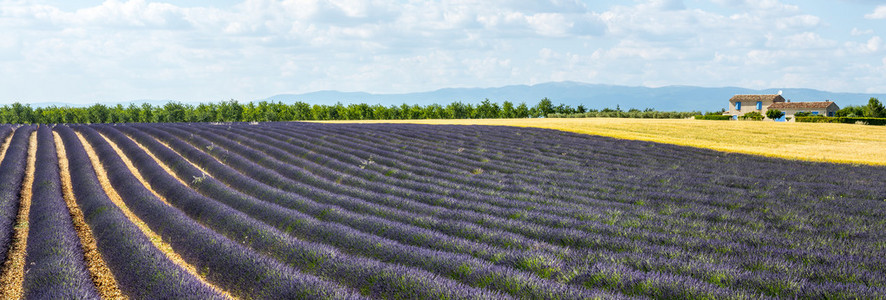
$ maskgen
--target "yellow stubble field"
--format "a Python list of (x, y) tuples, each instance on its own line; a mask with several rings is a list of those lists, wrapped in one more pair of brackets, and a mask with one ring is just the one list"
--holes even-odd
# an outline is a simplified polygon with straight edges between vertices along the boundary
[(626, 139), (649, 141), (712, 149), (722, 151), (760, 155), (783, 158), (816, 161), (881, 165), (886, 165), (886, 126), (873, 126), (849, 124), (805, 123), (756, 121), (717, 121), (682, 119), (638, 119), (616, 118), (543, 118), (541, 119), (469, 119), (447, 120), (389, 120), (367, 121), (332, 121), (339, 122), (391, 123), (478, 125), (494, 125), (544, 128)]

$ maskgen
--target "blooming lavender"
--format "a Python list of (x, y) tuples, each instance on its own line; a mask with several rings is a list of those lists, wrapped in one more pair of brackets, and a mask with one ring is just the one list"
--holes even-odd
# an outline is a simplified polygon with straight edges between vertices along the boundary
[[(886, 298), (886, 222), (886, 167), (794, 161), (638, 141), (628, 141), (545, 129), (486, 126), (382, 124), (281, 123), (76, 125), (76, 129), (90, 141), (127, 205), (180, 255), (200, 270), (198, 278), (148, 255), (153, 248), (106, 199), (78, 140), (68, 126), (56, 126), (69, 152), (75, 193), (88, 222), (95, 231), (101, 252), (126, 293), (134, 297), (181, 297), (183, 289), (212, 298), (200, 278), (243, 297), (414, 298), (657, 298), (661, 299), (836, 298)], [(0, 183), (12, 184), (0, 196), (15, 193), (19, 160), (0, 161)], [(8, 155), (21, 156), (21, 129), (0, 126), (0, 137), (15, 134)], [(182, 282), (145, 282), (147, 272), (159, 272)], [(104, 138), (114, 142), (136, 167), (129, 170)], [(139, 173), (169, 204), (154, 196), (131, 172)], [(121, 254), (114, 247), (133, 249)], [(149, 271), (133, 268), (142, 263)]]
[(0, 165), (0, 259), (6, 261), (13, 233), (14, 224), (19, 208), (21, 186), (24, 178), (27, 158), (28, 154), (29, 138), (36, 128), (33, 126), (23, 126), (15, 129), (14, 134), (9, 126), (3, 128), (3, 142), (9, 134), (13, 134), (11, 141), (6, 150), (5, 155)]
[(36, 162), (29, 222), (29, 237), (27, 244), (24, 285), (24, 294), (26, 298), (62, 298), (97, 299), (98, 295), (85, 265), (83, 251), (78, 237), (73, 227), (71, 217), (62, 195), (57, 156), (51, 129), (42, 125), (37, 131), (37, 143)]

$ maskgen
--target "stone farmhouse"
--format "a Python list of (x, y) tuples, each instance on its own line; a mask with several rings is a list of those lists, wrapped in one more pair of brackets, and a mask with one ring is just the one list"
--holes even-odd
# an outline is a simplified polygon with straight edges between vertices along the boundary
[(736, 95), (730, 99), (729, 109), (723, 115), (731, 115), (735, 119), (749, 112), (757, 112), (765, 116), (768, 109), (776, 109), (785, 113), (783, 117), (774, 121), (778, 121), (795, 120), (794, 115), (799, 112), (808, 112), (814, 115), (833, 116), (839, 108), (835, 103), (830, 101), (814, 102), (792, 102), (777, 94), (775, 95)]

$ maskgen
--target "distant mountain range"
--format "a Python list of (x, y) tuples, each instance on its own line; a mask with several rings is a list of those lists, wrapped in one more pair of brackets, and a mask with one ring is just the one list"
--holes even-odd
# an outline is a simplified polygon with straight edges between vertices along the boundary
[[(662, 111), (715, 111), (726, 107), (730, 98), (737, 94), (777, 94), (780, 90), (785, 98), (794, 101), (819, 101), (832, 100), (842, 107), (849, 105), (864, 105), (872, 96), (886, 101), (886, 94), (846, 93), (837, 93), (811, 89), (779, 88), (759, 90), (736, 87), (721, 87), (669, 86), (655, 88), (567, 82), (546, 83), (531, 85), (514, 85), (491, 88), (448, 88), (425, 92), (394, 94), (375, 94), (358, 92), (321, 91), (301, 94), (281, 94), (259, 100), (289, 103), (300, 101), (312, 104), (359, 103), (390, 105), (411, 104), (425, 105), (435, 103), (444, 105), (456, 101), (467, 103), (478, 103), (486, 99), (498, 103), (510, 101), (516, 104), (524, 102), (531, 106), (536, 104), (540, 99), (547, 97), (556, 105), (562, 103), (572, 106), (583, 105), (587, 108), (599, 109), (619, 107), (624, 110), (631, 108), (643, 109), (650, 108)], [(161, 100), (142, 100), (135, 103), (162, 104), (168, 102)], [(36, 103), (31, 106), (67, 105), (63, 103)], [(237, 99), (243, 103), (249, 99)]]
[(468, 103), (478, 103), (486, 98), (498, 103), (505, 101), (516, 103), (525, 102), (531, 106), (535, 104), (541, 99), (547, 97), (555, 104), (563, 103), (574, 107), (581, 104), (588, 108), (602, 109), (619, 107), (625, 110), (632, 108), (644, 109), (651, 108), (662, 111), (712, 111), (727, 107), (729, 98), (737, 94), (777, 94), (780, 90), (785, 98), (794, 101), (818, 101), (831, 100), (841, 106), (866, 104), (869, 98), (876, 97), (886, 101), (886, 94), (838, 93), (809, 89), (795, 89), (791, 88), (758, 90), (736, 87), (720, 87), (716, 88), (687, 86), (668, 86), (655, 88), (594, 84), (574, 82), (551, 82), (533, 85), (515, 85), (492, 88), (449, 88), (426, 92), (399, 94), (375, 94), (356, 92), (323, 91), (301, 94), (283, 94), (270, 97), (263, 100), (288, 102), (301, 101), (312, 104), (359, 103), (397, 105), (405, 103), (425, 105), (435, 103), (446, 104), (456, 101)]

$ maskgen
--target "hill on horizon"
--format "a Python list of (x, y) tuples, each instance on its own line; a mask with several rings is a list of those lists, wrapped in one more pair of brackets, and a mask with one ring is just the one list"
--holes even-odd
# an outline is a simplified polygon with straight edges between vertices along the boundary
[(886, 99), (886, 94), (840, 93), (800, 88), (773, 88), (760, 90), (736, 87), (706, 87), (686, 86), (642, 87), (581, 83), (576, 82), (551, 82), (532, 85), (513, 85), (491, 88), (447, 88), (426, 92), (395, 94), (376, 94), (356, 92), (322, 91), (299, 94), (280, 94), (261, 100), (290, 102), (301, 101), (313, 104), (358, 103), (397, 105), (404, 103), (426, 105), (436, 103), (443, 104), (459, 101), (467, 103), (478, 103), (486, 99), (499, 103), (506, 101), (515, 103), (525, 102), (531, 106), (547, 96), (555, 105), (563, 103), (574, 107), (581, 104), (590, 109), (614, 108), (618, 106), (625, 110), (632, 108), (642, 109), (651, 108), (662, 111), (715, 111), (726, 107), (730, 98), (737, 94), (777, 94), (780, 90), (785, 98), (794, 101), (819, 101), (832, 100), (842, 107), (849, 105), (865, 105), (870, 97)]

